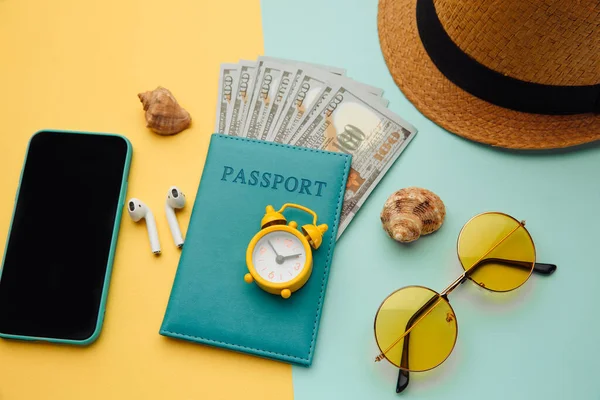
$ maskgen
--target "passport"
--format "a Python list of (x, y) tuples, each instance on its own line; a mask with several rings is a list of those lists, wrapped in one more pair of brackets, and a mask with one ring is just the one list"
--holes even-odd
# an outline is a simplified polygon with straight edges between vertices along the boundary
[[(160, 331), (161, 335), (175, 339), (179, 339), (299, 365), (310, 366), (313, 359), (330, 268), (334, 252), (339, 222), (351, 161), (350, 155), (218, 134), (213, 133), (192, 212), (185, 241)], [(284, 203), (296, 203), (312, 209), (318, 216), (318, 224), (327, 224), (329, 228), (324, 234), (322, 246), (313, 251), (313, 270), (308, 282), (288, 299), (265, 292), (254, 283), (249, 284), (244, 281), (244, 276), (248, 271), (246, 264), (246, 251), (251, 240), (261, 229), (261, 220), (269, 204), (278, 210)], [(288, 221), (296, 221), (299, 226), (312, 223), (312, 216), (299, 210), (286, 209), (284, 215)]]

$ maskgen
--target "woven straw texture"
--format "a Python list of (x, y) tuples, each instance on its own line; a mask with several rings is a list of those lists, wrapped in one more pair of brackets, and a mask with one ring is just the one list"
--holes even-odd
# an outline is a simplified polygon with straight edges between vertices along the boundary
[[(481, 0), (477, 2), (452, 1), (435, 1), (441, 22), (454, 42), (465, 52), (488, 67), (519, 79), (540, 83), (560, 85), (600, 84), (600, 2), (595, 0), (571, 2), (552, 0)], [(499, 147), (521, 149), (551, 149), (568, 147), (600, 140), (600, 114), (590, 114), (551, 116), (518, 112), (493, 105), (471, 95), (454, 85), (439, 72), (428, 56), (420, 41), (416, 23), (416, 0), (379, 0), (378, 25), (381, 48), (389, 70), (398, 86), (409, 100), (427, 117), (448, 131), (471, 140)]]

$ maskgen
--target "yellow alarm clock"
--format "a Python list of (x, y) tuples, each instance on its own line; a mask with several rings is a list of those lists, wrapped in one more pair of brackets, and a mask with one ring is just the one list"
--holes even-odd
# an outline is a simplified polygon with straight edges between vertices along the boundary
[[(329, 227), (325, 224), (317, 225), (317, 216), (315, 212), (301, 205), (286, 203), (277, 212), (270, 204), (266, 208), (266, 213), (261, 222), (261, 230), (252, 238), (247, 249), (246, 260), (248, 272), (243, 279), (248, 283), (255, 282), (260, 288), (269, 293), (279, 295), (286, 299), (290, 297), (292, 293), (300, 289), (308, 280), (312, 272), (312, 249), (317, 250), (322, 242), (323, 235)], [(313, 216), (313, 224), (303, 225), (300, 230), (295, 220), (288, 223), (282, 213), (287, 207), (303, 210)]]

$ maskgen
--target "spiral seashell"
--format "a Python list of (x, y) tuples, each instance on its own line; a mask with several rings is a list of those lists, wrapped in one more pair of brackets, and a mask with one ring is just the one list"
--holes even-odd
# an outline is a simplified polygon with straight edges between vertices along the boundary
[(189, 127), (191, 122), (191, 116), (185, 109), (180, 106), (175, 98), (170, 91), (162, 87), (155, 88), (155, 90), (137, 94), (143, 105), (143, 109), (146, 111), (145, 116), (147, 123), (147, 127), (156, 133), (162, 135), (172, 135), (180, 132)]
[(425, 235), (434, 232), (440, 228), (444, 220), (446, 212), (444, 204), (440, 198), (432, 192), (426, 189), (415, 187), (410, 187), (398, 190), (387, 199), (380, 216), (384, 229), (390, 237), (399, 242), (407, 243), (417, 240), (421, 235)]

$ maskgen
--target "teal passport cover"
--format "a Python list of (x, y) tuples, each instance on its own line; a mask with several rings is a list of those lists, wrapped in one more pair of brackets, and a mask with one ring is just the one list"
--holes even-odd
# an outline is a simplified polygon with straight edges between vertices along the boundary
[[(312, 362), (319, 324), (351, 160), (351, 156), (267, 142), (213, 134), (168, 304), (160, 331), (162, 335), (219, 347), (306, 366)], [(277, 209), (289, 202), (300, 204), (314, 210), (318, 216), (318, 224), (325, 223), (329, 226), (319, 250), (313, 250), (313, 272), (306, 285), (286, 299), (264, 292), (255, 283), (249, 284), (242, 279), (247, 271), (245, 259), (247, 247), (252, 238), (260, 229), (260, 223), (267, 205), (273, 205)], [(310, 215), (299, 210), (285, 209), (284, 214), (288, 221), (295, 220), (300, 226), (313, 222)]]

